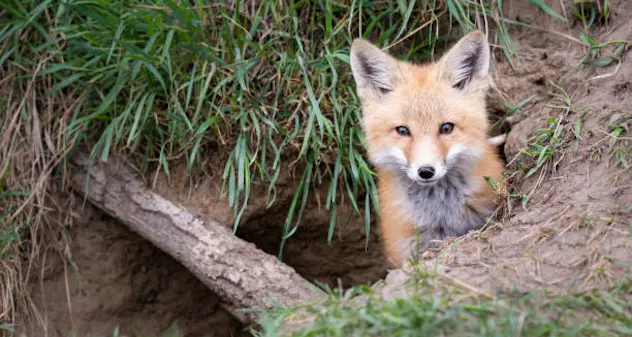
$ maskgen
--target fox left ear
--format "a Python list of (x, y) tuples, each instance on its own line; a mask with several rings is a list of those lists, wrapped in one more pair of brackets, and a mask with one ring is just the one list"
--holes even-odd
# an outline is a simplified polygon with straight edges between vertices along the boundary
[(350, 60), (352, 72), (359, 94), (366, 97), (379, 98), (388, 93), (393, 91), (398, 82), (400, 77), (397, 60), (376, 46), (364, 39), (355, 39), (352, 45), (350, 53)]
[(439, 61), (439, 76), (443, 79), (449, 81), (453, 87), (462, 90), (468, 89), (473, 83), (477, 87), (488, 84), (490, 53), (489, 46), (486, 36), (480, 31), (474, 31), (461, 38)]

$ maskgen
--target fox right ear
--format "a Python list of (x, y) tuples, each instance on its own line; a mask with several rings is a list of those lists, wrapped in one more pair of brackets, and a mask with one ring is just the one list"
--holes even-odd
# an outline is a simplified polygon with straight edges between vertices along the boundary
[(396, 83), (398, 71), (397, 63), (398, 61), (377, 47), (366, 40), (362, 39), (355, 39), (351, 47), (350, 60), (352, 71), (358, 91), (359, 95), (365, 95), (370, 93), (378, 96), (383, 95), (393, 90)]
[(489, 70), (490, 54), (490, 48), (485, 35), (480, 31), (474, 31), (464, 36), (444, 55), (440, 61), (440, 76), (444, 79), (450, 82), (453, 87), (462, 90), (467, 90), (471, 88), (478, 88), (482, 87), (486, 88)]

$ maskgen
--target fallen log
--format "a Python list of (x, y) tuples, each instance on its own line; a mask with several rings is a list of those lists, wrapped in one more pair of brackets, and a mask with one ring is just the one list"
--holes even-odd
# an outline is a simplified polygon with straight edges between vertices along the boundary
[(252, 310), (245, 311), (241, 309), (267, 309), (277, 305), (286, 305), (302, 301), (316, 299), (324, 294), (304, 279), (292, 268), (281, 262), (275, 257), (264, 252), (251, 243), (241, 240), (215, 220), (198, 216), (156, 194), (135, 178), (131, 170), (119, 159), (113, 158), (106, 162), (90, 162), (86, 156), (78, 155), (72, 159), (78, 170), (72, 175), (72, 186), (75, 191), (86, 197), (89, 202), (125, 225), (180, 262), (209, 288), (223, 300), (224, 307), (245, 324), (254, 323), (258, 314)]

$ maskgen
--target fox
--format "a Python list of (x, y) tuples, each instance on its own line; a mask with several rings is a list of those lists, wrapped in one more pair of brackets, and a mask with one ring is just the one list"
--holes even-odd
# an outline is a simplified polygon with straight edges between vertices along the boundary
[(460, 38), (438, 61), (419, 64), (399, 60), (362, 37), (353, 40), (350, 50), (350, 64), (360, 104), (362, 131), (366, 146), (366, 154), (377, 176), (378, 222), (383, 249), (390, 264), (399, 267), (429, 248), (431, 244), (449, 237), (458, 237), (483, 227), (502, 199), (505, 183), (503, 172), (505, 165), (496, 148), (505, 141), (505, 134), (489, 138), (490, 125), (486, 105), (486, 94), (492, 82), (489, 72), (490, 50), (486, 36), (480, 31), (474, 31)]

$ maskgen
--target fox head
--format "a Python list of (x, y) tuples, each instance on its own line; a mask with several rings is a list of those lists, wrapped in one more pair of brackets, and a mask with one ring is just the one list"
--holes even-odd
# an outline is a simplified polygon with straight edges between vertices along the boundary
[(388, 169), (421, 184), (434, 184), (452, 171), (474, 168), (487, 146), (488, 125), (485, 98), (490, 83), (489, 74), (489, 45), (483, 33), (476, 31), (465, 36), (459, 41), (437, 62), (423, 65), (417, 65), (397, 60), (366, 40), (356, 39), (352, 44), (350, 57), (352, 70), (362, 107), (363, 129), (368, 146), (369, 160), (379, 169)]

